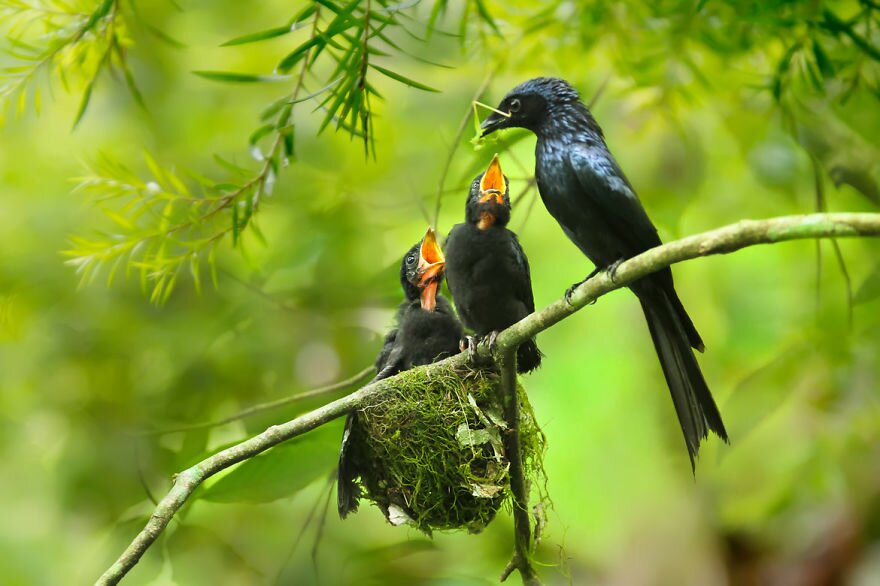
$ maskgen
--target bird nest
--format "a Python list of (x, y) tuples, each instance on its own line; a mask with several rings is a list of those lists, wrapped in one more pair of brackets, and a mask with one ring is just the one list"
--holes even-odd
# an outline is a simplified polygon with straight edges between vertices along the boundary
[[(509, 480), (510, 464), (502, 440), (508, 427), (503, 418), (503, 406), (498, 376), (484, 371), (469, 371), (464, 374), (446, 372), (426, 374), (423, 368), (403, 373), (375, 403), (360, 410), (351, 445), (360, 468), (363, 495), (378, 506), (393, 525), (408, 523), (428, 534), (433, 530), (465, 529), (474, 534), (485, 528), (503, 505), (512, 499)], [(517, 385), (520, 408), (520, 441), (524, 473), (528, 486), (534, 486), (543, 501), (546, 482), (543, 466), (545, 439), (523, 388)]]

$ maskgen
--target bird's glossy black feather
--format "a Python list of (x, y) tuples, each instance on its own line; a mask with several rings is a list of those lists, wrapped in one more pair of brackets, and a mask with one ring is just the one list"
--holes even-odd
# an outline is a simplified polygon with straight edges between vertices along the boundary
[[(631, 185), (606, 145), (602, 131), (574, 89), (564, 80), (553, 78), (535, 78), (515, 87), (500, 103), (498, 109), (510, 113), (509, 117), (493, 114), (483, 125), (486, 134), (504, 127), (524, 127), (536, 133), (536, 179), (543, 202), (565, 233), (597, 267), (604, 268), (661, 244), (660, 238)], [(658, 356), (674, 402), (692, 463), (697, 454), (700, 442), (710, 429), (727, 441), (726, 430), (691, 349), (703, 350), (703, 342), (675, 291), (671, 269), (665, 268), (630, 285), (640, 300)]]

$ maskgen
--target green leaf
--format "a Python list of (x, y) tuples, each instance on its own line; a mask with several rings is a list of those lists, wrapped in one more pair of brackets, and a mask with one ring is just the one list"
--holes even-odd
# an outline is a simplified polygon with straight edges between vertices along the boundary
[[(218, 154), (214, 154), (213, 157), (216, 163), (227, 170), (237, 174), (250, 174), (251, 170), (236, 164), (224, 158)], [(238, 186), (234, 186), (235, 189)]]
[(361, 0), (352, 0), (342, 11), (325, 0), (320, 3), (337, 13), (335, 19), (322, 31), (316, 36), (303, 43), (281, 61), (278, 66), (278, 71), (287, 72), (315, 46), (319, 52), (325, 44), (332, 43), (331, 38), (351, 28), (359, 23), (359, 19), (351, 18), (351, 14)]
[(285, 96), (273, 102), (262, 111), (260, 115), (260, 120), (265, 122), (276, 115), (282, 108), (290, 102), (289, 96)]
[(835, 74), (835, 69), (831, 61), (819, 43), (815, 39), (813, 42), (813, 51), (819, 70), (824, 77), (829, 78), (833, 77)]
[(205, 500), (220, 503), (249, 502), (254, 503), (268, 503), (294, 494), (331, 470), (338, 455), (338, 446), (341, 435), (339, 425), (326, 426), (284, 443), (254, 458), (247, 460), (204, 490), (199, 497)]
[(418, 82), (380, 66), (370, 63), (368, 66), (388, 77), (411, 87), (425, 91), (439, 93), (439, 90)]
[(859, 287), (853, 298), (853, 304), (860, 304), (868, 302), (880, 297), (880, 263), (878, 263), (869, 275)]
[(233, 236), (233, 247), (235, 247), (238, 241), (240, 225), (239, 222), (239, 214), (237, 202), (233, 202), (231, 206), (232, 214), (232, 225), (231, 225)]
[(175, 584), (222, 584), (227, 583), (264, 584), (270, 581), (244, 557), (235, 544), (211, 529), (190, 523), (180, 523), (167, 538), (167, 550), (172, 572), (170, 577)]
[(76, 115), (74, 120), (73, 127), (75, 129), (83, 117), (89, 105), (96, 80), (94, 77), (88, 84), (85, 89)]
[(427, 37), (429, 40), (431, 36), (436, 30), (437, 22), (440, 16), (445, 13), (447, 6), (448, 0), (436, 0), (433, 6), (426, 26), (427, 32)]
[(92, 14), (83, 26), (81, 31), (88, 31), (102, 18), (107, 15), (116, 0), (104, 0)]
[(199, 254), (195, 253), (190, 256), (190, 272), (193, 280), (193, 284), (196, 292), (199, 296), (201, 293), (200, 260), (198, 255)]
[(186, 44), (172, 37), (160, 29), (144, 22), (139, 22), (140, 25), (145, 27), (148, 32), (169, 46), (176, 48), (186, 48)]
[(474, 4), (475, 4), (478, 12), (482, 18), (495, 32), (500, 34), (500, 30), (485, 5), (484, 0), (474, 0)]
[(311, 48), (320, 44), (324, 44), (326, 40), (319, 36), (316, 36), (299, 45), (295, 50), (290, 53), (280, 61), (277, 67), (278, 71), (286, 72), (290, 70), (296, 63), (304, 57)]
[(120, 65), (127, 88), (135, 101), (143, 110), (147, 111), (147, 106), (142, 94), (137, 86), (135, 79), (127, 63), (124, 59), (121, 50), (117, 44), (117, 53), (119, 57)]
[(279, 37), (290, 33), (297, 29), (296, 27), (286, 26), (282, 26), (240, 36), (225, 42), (219, 46), (223, 47), (241, 45), (257, 42)]
[(197, 70), (191, 72), (201, 77), (214, 81), (236, 83), (250, 83), (277, 82), (288, 81), (292, 76), (280, 75), (259, 75), (234, 72), (214, 71)]
[(248, 140), (248, 145), (254, 145), (260, 141), (263, 138), (275, 130), (275, 124), (265, 124), (254, 131), (250, 136)]

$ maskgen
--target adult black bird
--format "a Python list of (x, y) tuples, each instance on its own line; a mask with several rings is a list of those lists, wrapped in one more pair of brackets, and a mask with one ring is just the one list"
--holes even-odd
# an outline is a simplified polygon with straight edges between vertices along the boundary
[[(497, 154), (485, 173), (476, 177), (471, 186), (466, 206), (466, 222), (453, 226), (446, 241), (446, 260), (447, 284), (463, 323), (481, 337), (488, 336), (492, 344), (497, 333), (535, 311), (528, 260), (515, 234), (506, 228), (511, 212), (507, 177), (503, 175)], [(530, 339), (521, 344), (517, 352), (517, 368), (520, 373), (530, 372), (540, 366), (542, 356), (534, 340)]]
[[(597, 267), (587, 278), (607, 267), (612, 275), (619, 262), (661, 244), (657, 231), (642, 206), (634, 190), (607, 147), (601, 129), (572, 86), (562, 79), (542, 77), (524, 82), (510, 91), (482, 126), (484, 136), (503, 128), (522, 127), (536, 134), (536, 179), (543, 202), (565, 233)], [(640, 301), (675, 406), (693, 467), (700, 443), (710, 429), (727, 442), (727, 435), (723, 422), (691, 348), (704, 351), (704, 344), (675, 291), (671, 270), (666, 268), (629, 285)]]
[[(405, 299), (398, 308), (396, 319), (397, 326), (386, 335), (382, 349), (375, 363), (377, 374), (371, 382), (389, 377), (414, 367), (435, 362), (459, 352), (463, 331), (461, 324), (454, 314), (451, 303), (437, 293), (443, 278), (445, 260), (433, 229), (429, 228), (422, 241), (409, 249), (403, 259), (400, 270), (400, 281), (405, 294)], [(357, 418), (354, 412), (347, 417), (339, 458), (337, 486), (337, 504), (340, 517), (344, 518), (351, 512), (357, 512), (359, 492), (355, 480), (361, 472), (351, 452), (351, 439), (357, 432)]]

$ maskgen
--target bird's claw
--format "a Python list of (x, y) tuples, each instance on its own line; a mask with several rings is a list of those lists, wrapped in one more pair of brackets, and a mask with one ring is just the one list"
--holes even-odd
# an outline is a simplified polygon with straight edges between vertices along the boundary
[(608, 266), (606, 270), (607, 270), (609, 277), (612, 282), (615, 282), (616, 277), (616, 273), (619, 267), (624, 259), (618, 259)]
[(580, 283), (575, 283), (566, 290), (564, 296), (565, 301), (569, 306), (572, 305), (571, 301), (571, 297), (573, 293), (576, 288)]
[(468, 363), (473, 364), (475, 363), (477, 358), (476, 352), (478, 341), (476, 337), (468, 335), (465, 339), (467, 344), (467, 359)]
[(497, 338), (499, 334), (498, 330), (493, 330), (483, 339), (487, 344), (489, 351), (493, 353), (495, 348)]
[(575, 290), (581, 285), (595, 276), (600, 272), (600, 268), (596, 268), (588, 274), (585, 278), (571, 285), (566, 291), (564, 296), (565, 300), (568, 305), (572, 305), (571, 298)]
[(566, 290), (565, 295), (565, 300), (568, 305), (572, 305), (571, 298), (577, 288), (592, 277), (593, 275), (592, 273), (584, 279), (573, 284)]

